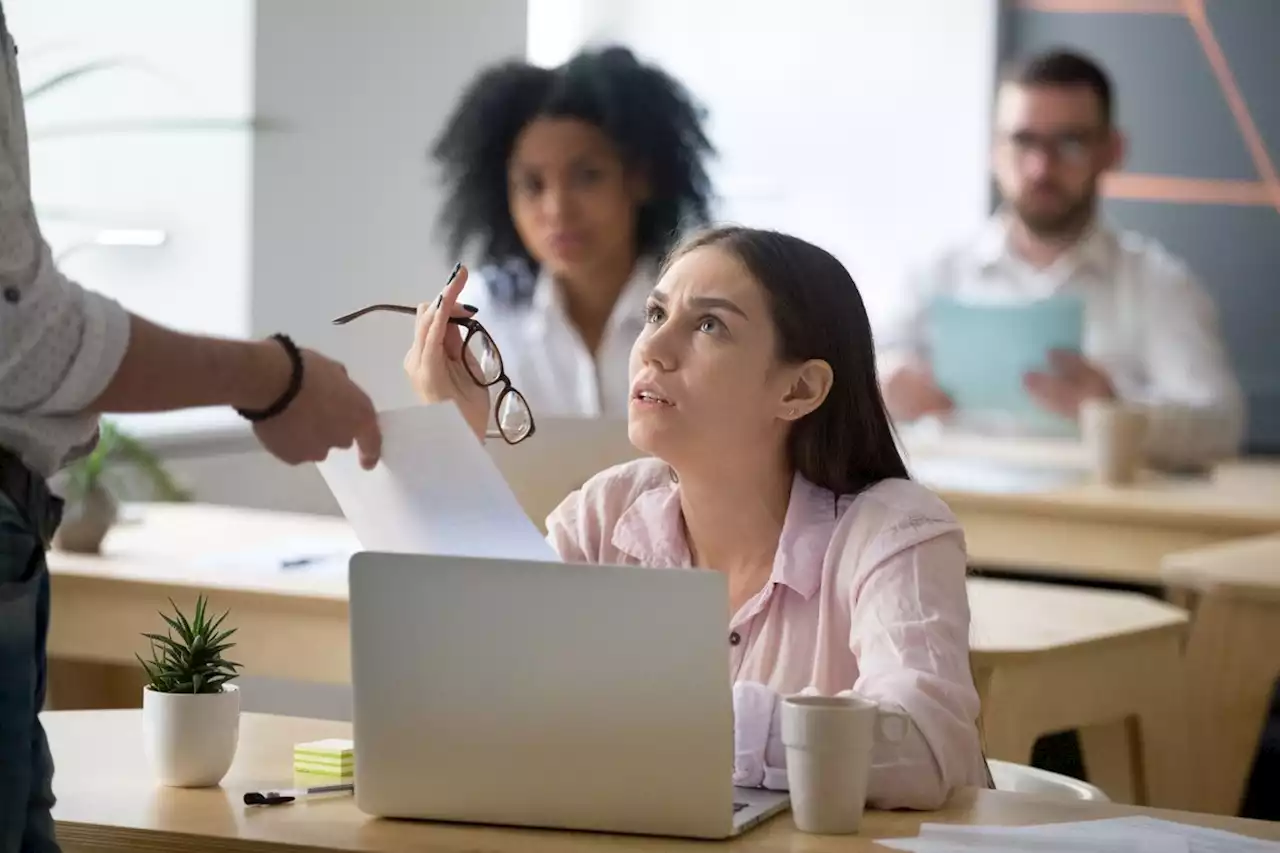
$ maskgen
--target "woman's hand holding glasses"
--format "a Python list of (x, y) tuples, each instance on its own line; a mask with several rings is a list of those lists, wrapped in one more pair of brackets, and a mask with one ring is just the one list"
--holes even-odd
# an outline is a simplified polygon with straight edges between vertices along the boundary
[(433, 403), (452, 400), (457, 404), (469, 424), (479, 437), (484, 438), (490, 410), (490, 392), (472, 377), (477, 374), (476, 356), (464, 345), (464, 329), (448, 320), (452, 317), (468, 319), (475, 311), (458, 303), (458, 298), (467, 281), (469, 271), (459, 264), (455, 269), (443, 291), (434, 301), (418, 305), (414, 341), (404, 359), (404, 368), (416, 393), (424, 402)]
[(501, 385), (496, 401), (497, 436), (514, 445), (534, 434), (534, 422), (527, 401), (512, 385), (504, 369), (500, 352), (484, 327), (472, 317), (476, 309), (457, 301), (468, 277), (467, 269), (458, 263), (442, 293), (434, 301), (413, 307), (385, 304), (373, 305), (335, 319), (334, 324), (344, 324), (372, 312), (383, 311), (417, 315), (415, 339), (404, 360), (404, 367), (418, 396), (427, 404), (454, 400), (471, 427), (481, 439), (485, 438), (490, 408), (490, 387)]

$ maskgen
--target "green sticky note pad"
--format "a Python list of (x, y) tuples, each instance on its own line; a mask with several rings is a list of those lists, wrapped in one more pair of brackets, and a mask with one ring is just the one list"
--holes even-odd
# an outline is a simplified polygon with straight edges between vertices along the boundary
[(348, 739), (327, 739), (296, 744), (294, 750), (294, 762), (302, 762), (324, 764), (351, 764), (354, 759), (354, 743)]

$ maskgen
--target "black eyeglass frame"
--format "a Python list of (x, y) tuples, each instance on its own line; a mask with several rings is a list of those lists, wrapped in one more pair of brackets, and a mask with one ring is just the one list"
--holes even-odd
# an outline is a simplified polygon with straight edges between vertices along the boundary
[[(515, 388), (505, 370), (505, 363), (497, 344), (481, 323), (473, 318), (450, 317), (449, 322), (467, 330), (463, 343), (463, 350), (465, 354), (473, 337), (478, 333), (486, 337), (498, 360), (499, 372), (494, 379), (486, 382), (483, 376), (478, 376), (469, 359), (463, 357), (468, 374), (480, 388), (490, 388), (500, 383), (504, 386), (495, 399), (493, 405), (497, 435), (486, 431), (486, 437), (500, 437), (510, 445), (520, 444), (536, 432), (536, 424), (528, 401), (519, 390)], [(524, 434), (514, 440), (503, 431), (500, 415), (503, 404), (509, 394), (514, 394), (523, 406), (529, 421), (529, 428)], [(343, 325), (367, 314), (379, 311), (413, 315), (417, 316), (417, 309), (410, 306), (380, 303), (366, 307), (334, 319), (332, 324)]]

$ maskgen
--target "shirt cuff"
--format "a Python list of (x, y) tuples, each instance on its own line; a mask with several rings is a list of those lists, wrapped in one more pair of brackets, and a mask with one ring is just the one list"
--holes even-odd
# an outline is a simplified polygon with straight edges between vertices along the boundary
[(741, 682), (734, 685), (735, 737), (735, 755), (734, 784), (741, 787), (762, 787), (773, 790), (786, 791), (788, 787), (784, 748), (781, 738), (781, 719), (780, 696), (765, 685), (752, 682)]
[(79, 298), (83, 324), (79, 351), (55, 393), (40, 407), (50, 414), (74, 414), (84, 410), (101, 395), (119, 368), (129, 343), (131, 323), (130, 313), (116, 301), (96, 292), (82, 289), (73, 285)]

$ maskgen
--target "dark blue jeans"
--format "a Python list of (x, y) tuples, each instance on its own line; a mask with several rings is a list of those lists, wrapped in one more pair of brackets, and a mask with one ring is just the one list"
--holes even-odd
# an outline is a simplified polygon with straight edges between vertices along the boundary
[(40, 502), (50, 500), (42, 483), (33, 482), (22, 506), (0, 491), (0, 853), (58, 853), (53, 820), (52, 759), (38, 715), (44, 703), (46, 672), (46, 639), (49, 616), (49, 578), (45, 557), (48, 516)]

